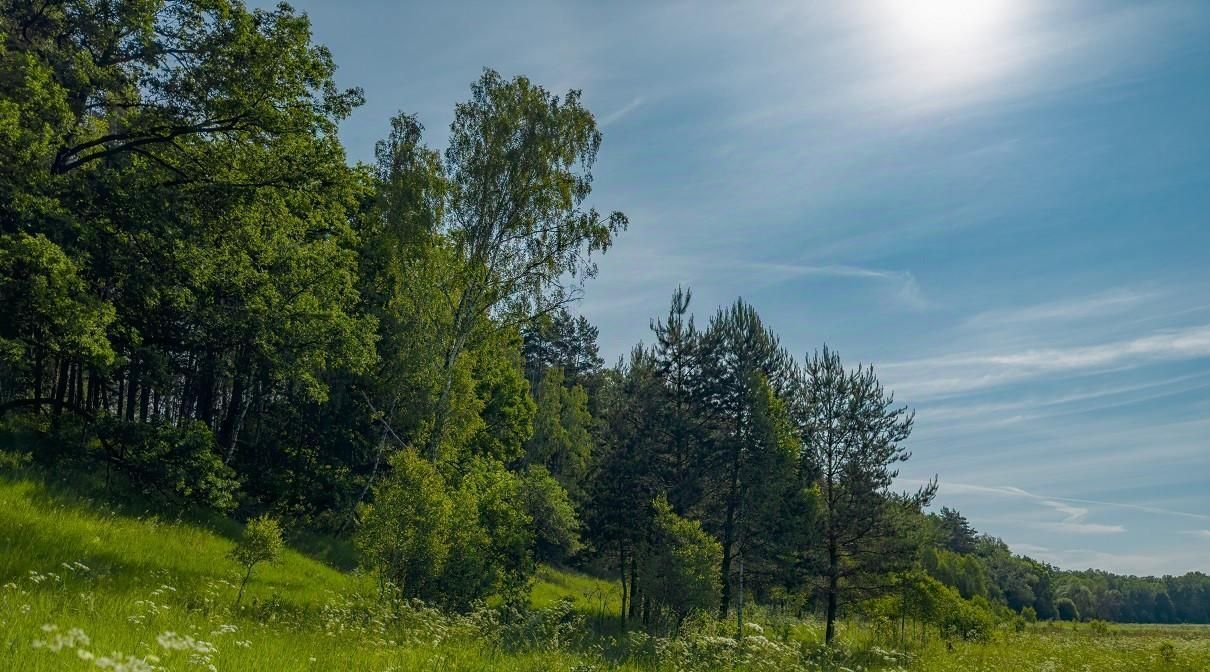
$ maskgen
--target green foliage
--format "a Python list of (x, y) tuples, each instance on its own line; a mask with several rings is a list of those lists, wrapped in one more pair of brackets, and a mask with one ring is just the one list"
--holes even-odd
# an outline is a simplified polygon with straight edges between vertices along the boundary
[(474, 460), (451, 493), (452, 513), (448, 535), (450, 553), (440, 580), (439, 593), (429, 598), (451, 609), (464, 610), (490, 595), (514, 592), (527, 583), (534, 570), (532, 555), (533, 533), (530, 519), (525, 512), (521, 480), (497, 461), (479, 458)]
[(238, 608), (248, 582), (256, 565), (263, 563), (275, 563), (281, 556), (284, 544), (280, 527), (277, 521), (268, 515), (263, 515), (249, 521), (245, 526), (242, 535), (230, 554), (231, 559), (240, 564), (245, 571), (235, 603), (236, 608)]
[(581, 526), (570, 498), (559, 482), (542, 466), (530, 465), (521, 473), (521, 493), (526, 514), (531, 519), (534, 532), (534, 558), (540, 562), (560, 563), (575, 555), (582, 547), (579, 536)]
[(453, 506), (444, 480), (433, 465), (409, 449), (392, 456), (392, 475), (375, 489), (374, 505), (366, 507), (355, 540), (364, 563), (378, 572), (380, 577), (406, 597), (431, 598), (437, 590), (438, 578), (443, 574), (450, 551), (450, 528), (453, 516)]
[(6, 317), (0, 329), (0, 365), (10, 368), (9, 376), (15, 376), (17, 371), (41, 376), (41, 371), (21, 371), (25, 368), (40, 366), (49, 359), (63, 357), (81, 360), (97, 366), (108, 366), (116, 357), (107, 336), (107, 330), (114, 317), (113, 306), (89, 295), (79, 268), (60, 247), (41, 234), (16, 233), (0, 236), (0, 305), (4, 306)]
[(649, 548), (644, 556), (642, 571), (644, 595), (661, 609), (667, 612), (677, 625), (691, 612), (710, 610), (717, 606), (720, 595), (719, 569), (722, 550), (720, 543), (706, 533), (698, 522), (679, 517), (664, 498), (657, 498), (652, 504), (654, 510), (652, 532)]
[(125, 474), (142, 493), (170, 501), (181, 501), (209, 506), (219, 510), (230, 510), (236, 505), (235, 494), (238, 484), (232, 469), (225, 464), (215, 452), (214, 436), (206, 426), (198, 422), (190, 422), (181, 427), (162, 422), (134, 424), (107, 417), (96, 423), (96, 441), (100, 448), (98, 459)]
[(943, 583), (956, 589), (966, 600), (979, 596), (986, 597), (990, 595), (989, 578), (986, 566), (974, 555), (962, 555), (944, 548), (939, 549), (928, 547), (922, 551), (921, 564), (929, 574)]
[(1055, 603), (1057, 615), (1060, 620), (1071, 621), (1076, 621), (1080, 620), (1080, 614), (1078, 609), (1074, 602), (1068, 598), (1060, 598)]
[(590, 431), (593, 421), (588, 409), (586, 391), (580, 386), (565, 387), (563, 371), (559, 366), (546, 369), (537, 390), (533, 435), (526, 444), (525, 463), (545, 466), (569, 492), (580, 494), (579, 485), (586, 477), (592, 455), (593, 441)]
[(466, 472), (455, 482), (448, 481), (434, 465), (409, 448), (391, 457), (392, 473), (375, 490), (374, 504), (366, 507), (356, 538), (365, 565), (377, 571), (384, 587), (389, 586), (406, 598), (417, 598), (462, 611), (489, 595), (501, 593), (526, 581), (533, 571), (531, 549), (533, 539), (521, 480), (490, 459), (476, 458), (469, 463)]
[(907, 569), (917, 551), (908, 526), (937, 491), (935, 481), (911, 494), (892, 493), (889, 488), (898, 474), (897, 466), (911, 457), (902, 444), (912, 432), (913, 414), (904, 407), (896, 407), (892, 395), (884, 390), (870, 366), (846, 371), (837, 353), (826, 348), (807, 359), (798, 398), (804, 462), (818, 477), (820, 496), (819, 536), (823, 539), (817, 550), (823, 573), (827, 603), (827, 641), (832, 640), (838, 607), (845, 601), (879, 594), (885, 585), (882, 575)]
[(283, 550), (283, 541), (280, 526), (276, 520), (266, 515), (262, 515), (249, 521), (245, 526), (242, 536), (231, 553), (231, 558), (247, 569), (261, 563), (271, 563), (277, 560)]

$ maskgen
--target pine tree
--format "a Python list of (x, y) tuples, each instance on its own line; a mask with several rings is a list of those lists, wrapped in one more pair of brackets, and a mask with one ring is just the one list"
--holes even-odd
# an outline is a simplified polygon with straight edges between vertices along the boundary
[(911, 494), (893, 493), (890, 488), (899, 471), (894, 466), (911, 458), (903, 443), (911, 433), (913, 416), (906, 408), (894, 406), (893, 396), (885, 392), (870, 366), (846, 372), (837, 353), (826, 348), (807, 358), (799, 394), (799, 423), (803, 444), (803, 458), (819, 476), (819, 532), (822, 542), (820, 563), (826, 607), (825, 641), (832, 642), (839, 608), (847, 601), (864, 600), (890, 590), (887, 574), (909, 567), (916, 554), (907, 529), (911, 515), (929, 502), (937, 490), (934, 482)]

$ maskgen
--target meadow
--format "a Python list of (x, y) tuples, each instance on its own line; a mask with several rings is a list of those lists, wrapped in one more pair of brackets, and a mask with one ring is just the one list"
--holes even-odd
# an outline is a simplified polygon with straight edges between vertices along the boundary
[(1210, 629), (1203, 627), (1038, 623), (1022, 630), (1002, 627), (982, 643), (935, 638), (902, 651), (890, 645), (869, 625), (846, 621), (834, 648), (822, 647), (820, 624), (757, 612), (740, 642), (733, 637), (733, 624), (692, 618), (676, 636), (654, 636), (618, 627), (619, 593), (614, 583), (571, 572), (542, 567), (533, 584), (528, 609), (488, 604), (465, 615), (449, 616), (417, 604), (388, 603), (378, 598), (375, 581), (351, 568), (348, 549), (300, 538), (279, 562), (257, 568), (240, 609), (233, 606), (241, 570), (228, 556), (239, 526), (222, 520), (187, 522), (117, 510), (101, 502), (68, 495), (29, 478), (11, 478), (0, 483), (0, 669), (22, 672), (61, 670), (637, 670), (802, 670), (1141, 671), (1154, 670), (1201, 671), (1210, 669)]

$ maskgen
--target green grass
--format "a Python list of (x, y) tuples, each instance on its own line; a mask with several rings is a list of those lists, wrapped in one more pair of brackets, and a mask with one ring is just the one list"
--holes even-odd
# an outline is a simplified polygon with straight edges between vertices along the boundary
[[(1114, 625), (1102, 633), (1087, 625), (1039, 624), (1020, 634), (1002, 630), (989, 642), (946, 644), (936, 639), (909, 652), (894, 652), (861, 624), (843, 624), (840, 646), (828, 653), (819, 646), (820, 625), (811, 621), (786, 624), (764, 616), (763, 637), (755, 630), (740, 649), (727, 636), (730, 624), (708, 624), (711, 630), (673, 640), (622, 632), (615, 617), (621, 605), (617, 583), (546, 567), (535, 578), (531, 602), (536, 609), (552, 609), (563, 599), (571, 600), (579, 635), (532, 639), (520, 650), (491, 643), (496, 624), (487, 610), (464, 617), (446, 617), (422, 608), (393, 609), (377, 601), (373, 581), (347, 569), (351, 558), (348, 547), (321, 538), (295, 539), (299, 551), (288, 551), (280, 563), (257, 568), (240, 611), (232, 610), (240, 570), (226, 557), (238, 527), (228, 521), (185, 522), (119, 513), (97, 500), (77, 497), (32, 479), (0, 479), (0, 671), (102, 670), (101, 659), (145, 661), (103, 669), (228, 670), (627, 670), (903, 670), (1018, 672), (1078, 670), (1148, 672), (1210, 670), (1210, 628)], [(88, 636), (86, 641), (68, 633), (75, 627)]]
[[(446, 619), (421, 611), (399, 620), (384, 609), (375, 610), (374, 585), (368, 577), (341, 571), (294, 551), (287, 551), (279, 563), (257, 567), (239, 613), (232, 611), (240, 571), (226, 556), (234, 543), (228, 537), (194, 523), (124, 516), (95, 501), (50, 495), (44, 485), (28, 480), (0, 480), (0, 671), (93, 670), (102, 656), (155, 656), (166, 669), (273, 670), (533, 670), (555, 665), (564, 670), (582, 662), (584, 657), (563, 652), (504, 652), (480, 642), (470, 619)], [(563, 596), (582, 601), (609, 585), (584, 577), (544, 570), (534, 599), (551, 603)], [(89, 637), (86, 645), (64, 647), (58, 653), (34, 645), (39, 639), (50, 644), (75, 627)], [(213, 645), (168, 651), (158, 640), (169, 632)]]
[(550, 607), (562, 599), (568, 599), (572, 601), (577, 611), (588, 616), (616, 616), (621, 610), (621, 593), (619, 584), (585, 575), (544, 566), (537, 571), (531, 595), (531, 604), (536, 608)]

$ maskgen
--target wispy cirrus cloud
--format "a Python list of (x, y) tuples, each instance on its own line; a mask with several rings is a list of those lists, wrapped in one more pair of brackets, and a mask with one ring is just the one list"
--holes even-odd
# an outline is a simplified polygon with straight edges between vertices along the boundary
[(994, 328), (1012, 325), (1019, 326), (1043, 322), (1066, 321), (1117, 314), (1159, 297), (1162, 293), (1155, 291), (1143, 291), (1135, 289), (1117, 289), (1088, 296), (1014, 308), (997, 309), (977, 313), (966, 320), (964, 326), (974, 328)]
[[(1196, 513), (1160, 507), (1119, 502), (1038, 494), (1015, 486), (991, 486), (967, 483), (960, 483), (941, 481), (939, 485), (942, 492), (997, 495), (1035, 500), (1050, 508), (1062, 511), (1069, 514), (1082, 510), (1087, 514), (1086, 510), (1071, 507), (1065, 511), (1059, 507), (1068, 503), (1128, 509), (1153, 514), (1206, 520), (1210, 520), (1210, 514)], [(904, 479), (906, 483), (924, 483), (924, 481)]]
[(1043, 499), (1038, 501), (1043, 505), (1061, 513), (1065, 516), (1062, 521), (1054, 522), (1041, 522), (1033, 524), (1042, 529), (1073, 534), (1111, 534), (1124, 533), (1127, 529), (1121, 525), (1114, 525), (1085, 522), (1089, 512), (1089, 508), (1076, 506), (1060, 501)]
[(629, 115), (644, 104), (644, 98), (640, 97), (635, 97), (620, 108), (602, 117), (599, 122), (600, 127), (606, 127), (620, 120)]
[(920, 287), (915, 276), (912, 272), (842, 264), (829, 264), (821, 265), (769, 262), (744, 262), (737, 265), (749, 271), (767, 275), (779, 282), (791, 279), (815, 277), (826, 278), (846, 278), (871, 281), (882, 283), (887, 287), (893, 300), (901, 306), (914, 310), (922, 310), (928, 308), (930, 304)]
[(913, 399), (926, 399), (979, 390), (1051, 375), (1092, 372), (1130, 366), (1153, 361), (1171, 361), (1210, 357), (1210, 324), (1161, 331), (1135, 338), (1082, 346), (1033, 348), (1011, 352), (973, 352), (892, 363), (880, 367), (898, 390)]
[(1200, 529), (1196, 530), (1186, 530), (1181, 533), (1191, 536), (1197, 537), (1203, 539), (1210, 540), (1210, 529)]

